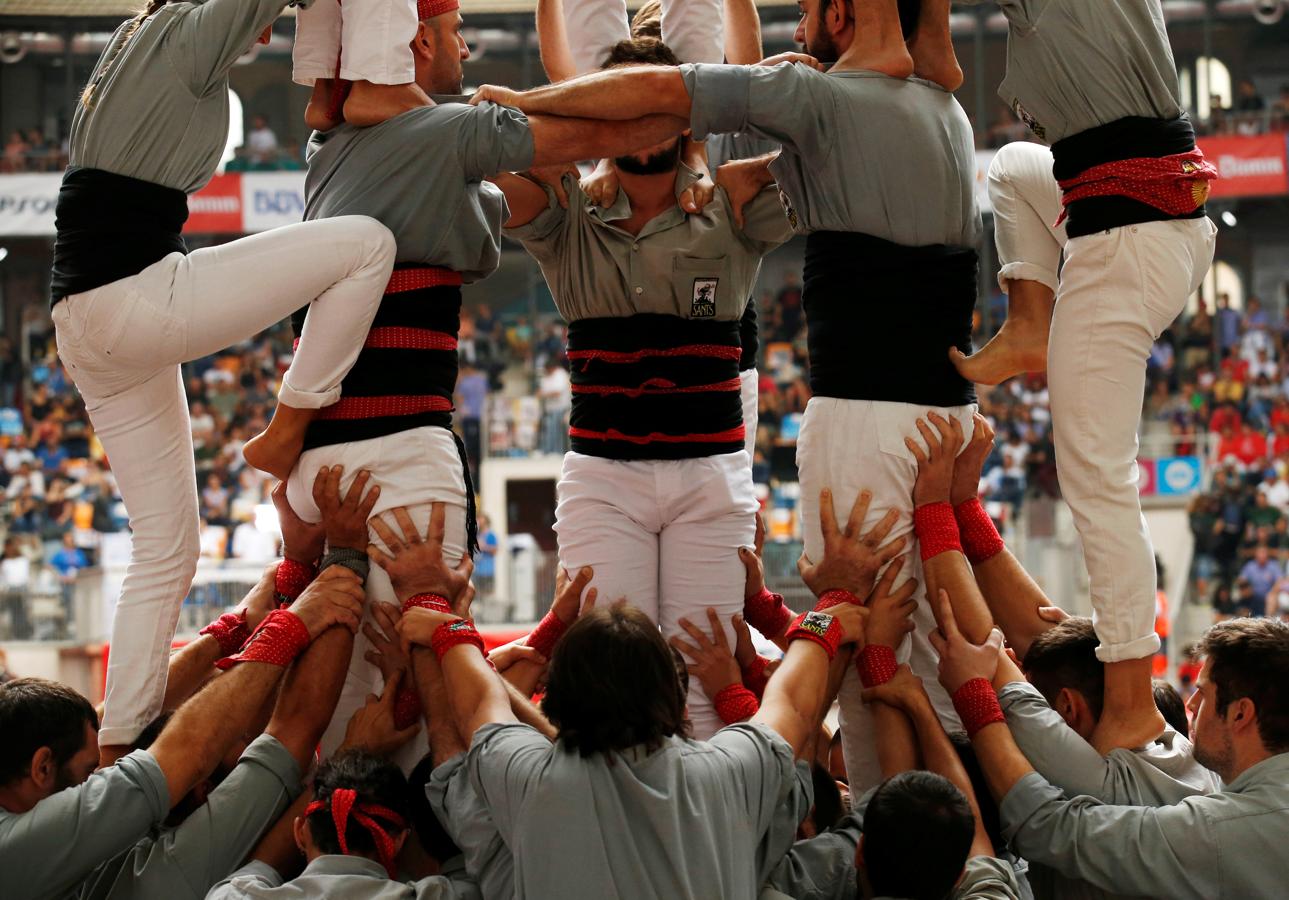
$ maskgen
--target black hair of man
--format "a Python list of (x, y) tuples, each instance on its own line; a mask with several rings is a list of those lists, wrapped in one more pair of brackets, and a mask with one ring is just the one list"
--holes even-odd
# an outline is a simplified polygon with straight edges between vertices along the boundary
[(1155, 678), (1152, 683), (1154, 699), (1157, 707), (1167, 723), (1182, 736), (1189, 738), (1189, 723), (1183, 699), (1176, 689), (1166, 680)]
[(43, 747), (49, 747), (54, 765), (61, 770), (86, 746), (86, 725), (98, 731), (98, 719), (95, 710), (86, 698), (66, 685), (42, 678), (24, 677), (0, 684), (0, 784), (8, 785), (28, 775), (34, 755)]
[[(309, 815), (306, 821), (315, 845), (325, 854), (341, 854), (341, 850), (334, 820), (329, 806), (331, 797), (337, 789), (350, 789), (356, 793), (355, 805), (370, 804), (381, 806), (401, 817), (405, 823), (408, 817), (408, 791), (407, 780), (400, 769), (392, 763), (361, 750), (343, 750), (320, 765), (313, 779), (314, 799), (327, 804)], [(346, 843), (350, 853), (374, 857), (378, 850), (371, 834), (354, 816), (350, 816), (346, 829)], [(395, 824), (378, 816), (372, 816), (393, 837), (402, 831)]]
[(426, 790), (434, 767), (432, 755), (428, 753), (413, 769), (408, 777), (409, 807), (411, 826), (423, 849), (441, 865), (462, 852), (444, 828), (429, 801)]
[(1062, 688), (1078, 691), (1084, 698), (1094, 719), (1099, 720), (1103, 706), (1104, 684), (1104, 666), (1094, 653), (1098, 643), (1091, 619), (1083, 617), (1069, 617), (1036, 637), (1027, 652), (1022, 666), (1028, 678), (1050, 704), (1054, 706)]
[(864, 814), (862, 856), (869, 883), (875, 895), (907, 898), (911, 900), (941, 900), (946, 897), (962, 874), (974, 835), (975, 819), (966, 796), (946, 778), (927, 771), (915, 770), (901, 773), (885, 781), (874, 793)]
[(1216, 687), (1217, 713), (1222, 716), (1231, 702), (1245, 698), (1251, 699), (1256, 712), (1259, 734), (1267, 751), (1274, 754), (1289, 752), (1289, 624), (1269, 618), (1239, 618), (1221, 622), (1211, 627), (1199, 644), (1199, 650), (1209, 665), (1209, 678)]

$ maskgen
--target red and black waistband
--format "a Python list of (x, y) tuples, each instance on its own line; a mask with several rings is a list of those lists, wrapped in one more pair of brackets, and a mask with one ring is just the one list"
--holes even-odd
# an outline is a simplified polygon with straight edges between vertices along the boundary
[(705, 321), (658, 314), (639, 314), (628, 317), (584, 319), (569, 323), (568, 347), (573, 399), (570, 427), (572, 450), (588, 455), (618, 459), (685, 459), (724, 454), (743, 449), (744, 442), (739, 373), (742, 348), (738, 321)]
[[(321, 410), (306, 433), (305, 449), (384, 436), (425, 426), (450, 427), (458, 365), (457, 341), (460, 324), (460, 273), (436, 267), (401, 266), (394, 271), (355, 365), (341, 382), (341, 400)], [(299, 335), (304, 318), (303, 310), (292, 319)]]
[(1205, 204), (1211, 181), (1218, 176), (1216, 168), (1206, 161), (1196, 144), (1193, 126), (1186, 115), (1171, 119), (1127, 117), (1072, 135), (1053, 144), (1053, 175), (1062, 187), (1064, 210), (1061, 217), (1070, 238), (1118, 227), (1154, 221), (1200, 218), (1206, 214)]

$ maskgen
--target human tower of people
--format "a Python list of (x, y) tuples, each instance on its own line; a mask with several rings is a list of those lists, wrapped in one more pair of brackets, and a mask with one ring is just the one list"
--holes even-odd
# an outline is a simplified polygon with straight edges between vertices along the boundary
[[(103, 711), (58, 683), (28, 677), (0, 687), (0, 891), (5, 897), (424, 898), (1281, 897), (1289, 872), (1289, 625), (1237, 618), (1211, 628), (1188, 711), (1152, 689), (1154, 564), (1133, 478), (1147, 352), (1209, 268), (1215, 233), (1203, 206), (1212, 177), (1183, 112), (1159, 0), (1004, 0), (1009, 62), (1000, 94), (1048, 147), (1015, 143), (996, 155), (989, 177), (1009, 320), (994, 342), (970, 354), (980, 226), (971, 127), (952, 93), (963, 81), (949, 35), (949, 0), (800, 0), (799, 52), (763, 60), (751, 0), (670, 0), (628, 19), (622, 2), (538, 0), (537, 26), (551, 86), (461, 95), (465, 46), (458, 0), (316, 0), (298, 12), (295, 80), (312, 85), (306, 222), (189, 253), (180, 235), (188, 195), (212, 177), (225, 140), (228, 69), (282, 12), (284, 0), (151, 1), (108, 45), (77, 106), (60, 202), (51, 299), (59, 350), (110, 457), (133, 527), (133, 555), (115, 616)], [(462, 287), (494, 272), (503, 229), (537, 258), (567, 325), (574, 403), (555, 520), (564, 574), (549, 613), (526, 638), (487, 654), (470, 618), (473, 491), (451, 420)], [(239, 606), (169, 655), (177, 614), (197, 561), (197, 497), (180, 366), (293, 314), (299, 338), (271, 426), (244, 449), (249, 463), (276, 476), (285, 553)], [(812, 394), (798, 441), (806, 547), (798, 569), (819, 603), (797, 615), (764, 586), (747, 441), (755, 429), (756, 317), (748, 301), (763, 256), (795, 233), (806, 235), (804, 279)], [(980, 469), (994, 442), (971, 386), (1047, 368), (1060, 479), (1082, 538), (1092, 587), (1092, 621), (1055, 610), (1005, 546), (977, 498)], [(782, 649), (778, 662), (756, 655), (751, 628)], [(839, 734), (822, 724), (837, 699)], [(581, 179), (573, 160), (601, 160)]]

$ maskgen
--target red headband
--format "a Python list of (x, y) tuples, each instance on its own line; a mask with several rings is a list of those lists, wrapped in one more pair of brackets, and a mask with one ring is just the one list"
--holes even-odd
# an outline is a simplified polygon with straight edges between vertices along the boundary
[[(394, 840), (372, 816), (378, 816), (400, 830), (405, 826), (403, 818), (388, 808), (376, 804), (356, 803), (357, 795), (353, 789), (337, 788), (330, 794), (329, 803), (341, 853), (348, 855), (346, 835), (348, 820), (350, 815), (369, 832), (377, 849), (379, 858), (391, 879), (397, 879), (395, 860)], [(306, 817), (329, 806), (326, 801), (314, 800), (304, 809)]]
[(455, 11), (460, 8), (459, 0), (417, 0), (417, 8), (418, 20), (423, 21), (447, 13)]

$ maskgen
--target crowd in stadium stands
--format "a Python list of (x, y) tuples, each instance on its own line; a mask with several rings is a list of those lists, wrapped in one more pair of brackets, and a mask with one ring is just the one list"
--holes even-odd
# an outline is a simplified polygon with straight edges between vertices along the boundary
[(0, 173), (33, 172), (61, 172), (66, 165), (67, 155), (65, 143), (47, 138), (40, 128), (30, 128), (25, 130), (13, 129), (0, 152)]

